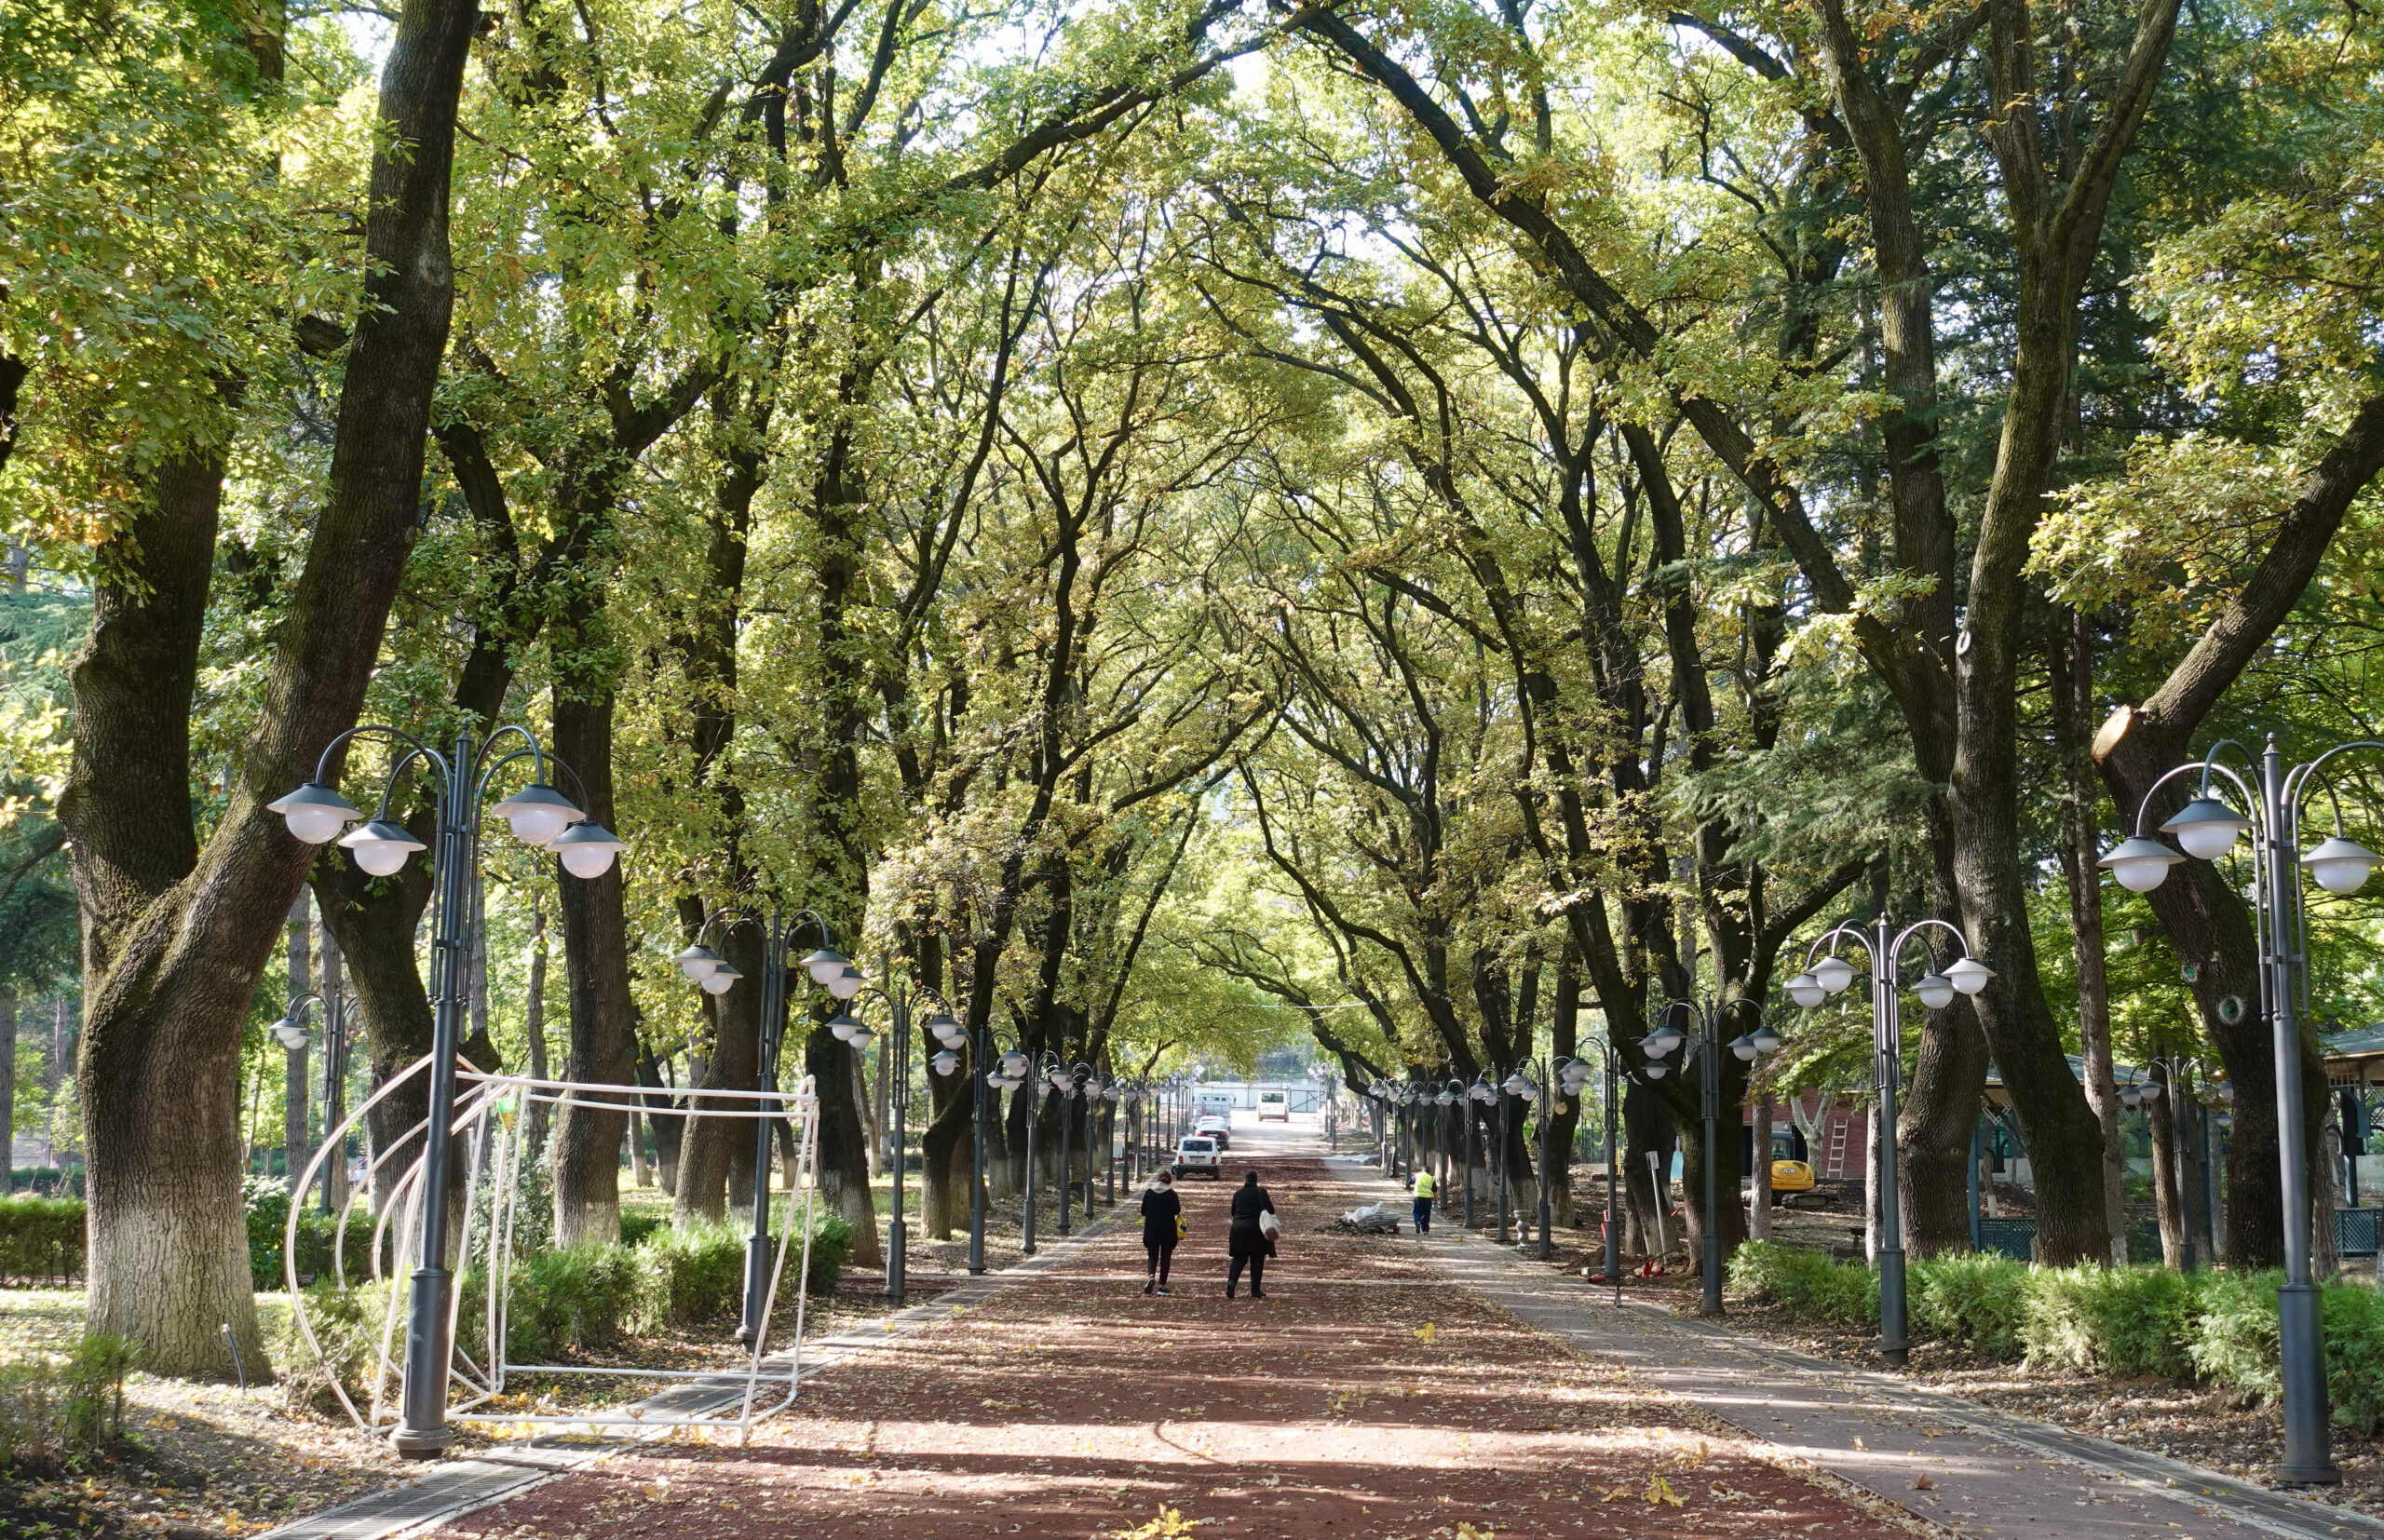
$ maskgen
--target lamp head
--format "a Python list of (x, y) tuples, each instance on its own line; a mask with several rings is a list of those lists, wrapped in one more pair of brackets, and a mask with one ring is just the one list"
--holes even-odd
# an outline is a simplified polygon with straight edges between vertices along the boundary
[(1959, 994), (1974, 997), (1981, 993), (1995, 976), (1995, 972), (1973, 956), (1965, 955), (1945, 968), (1945, 976)]
[(304, 843), (319, 845), (337, 837), (350, 822), (363, 818), (363, 812), (328, 786), (311, 781), (266, 804), (269, 810), (281, 815), (291, 834)]
[(2187, 854), (2203, 859), (2215, 859), (2226, 854), (2252, 826), (2251, 820), (2219, 799), (2206, 794), (2198, 796), (2160, 826), (2162, 831), (2174, 836)]
[(370, 876), (382, 877), (393, 875), (403, 868), (412, 852), (427, 848), (424, 843), (413, 837), (402, 826), (389, 819), (372, 818), (340, 838), (338, 844), (350, 851), (358, 866)]
[(627, 848), (626, 844), (602, 826), (591, 821), (577, 822), (565, 830), (545, 847), (558, 856), (566, 871), (584, 880), (594, 880), (611, 869), (617, 856)]
[(1843, 958), (1833, 953), (1819, 961), (1810, 970), (1812, 978), (1817, 981), (1827, 995), (1835, 995), (1849, 986), (1856, 975), (1856, 971), (1852, 965)]
[(1642, 1050), (1651, 1059), (1664, 1059), (1686, 1041), (1686, 1035), (1667, 1020), (1659, 1024), (1640, 1044)]
[(742, 975), (740, 970), (723, 960), (697, 981), (706, 993), (716, 996), (725, 993)]
[(2108, 869), (2121, 886), (2130, 892), (2145, 893), (2158, 887), (2165, 879), (2168, 869), (2186, 858), (2158, 842), (2136, 835), (2123, 841), (2097, 861), (2099, 866)]
[(699, 982), (725, 961), (713, 950), (698, 942), (691, 945), (673, 956), (672, 961), (690, 982)]
[(552, 844), (570, 826), (585, 819), (588, 815), (549, 785), (534, 781), (495, 804), (492, 810), (507, 819), (517, 839), (536, 848)]
[(958, 1055), (948, 1047), (940, 1050), (929, 1059), (928, 1066), (938, 1076), (949, 1076), (956, 1071), (960, 1062)]
[(1784, 1038), (1774, 1029), (1767, 1023), (1755, 1027), (1748, 1036), (1759, 1055), (1768, 1057), (1781, 1051), (1784, 1046)]
[(829, 986), (842, 972), (850, 961), (841, 952), (824, 945), (802, 959), (802, 965), (817, 983), (824, 987)]
[(1751, 1035), (1741, 1034), (1727, 1045), (1734, 1055), (1742, 1061), (1751, 1062), (1755, 1060), (1758, 1051)]
[(296, 1052), (307, 1047), (309, 1034), (305, 1023), (293, 1014), (276, 1021), (269, 1030), (287, 1051)]
[(1809, 970), (1794, 975), (1783, 987), (1795, 1006), (1808, 1009), (1821, 1006), (1828, 997), (1828, 993)]
[(1660, 1080), (1666, 1075), (1670, 1067), (1666, 1062), (1660, 1060), (1650, 1060), (1642, 1067), (1646, 1077), (1650, 1080)]
[(840, 1009), (826, 1024), (832, 1035), (839, 1042), (851, 1042), (857, 1031), (866, 1031), (861, 1021)]
[(1943, 1009), (1952, 1002), (1957, 993), (1952, 981), (1945, 976), (1932, 971), (1923, 975), (1915, 984), (1915, 992), (1923, 1006), (1930, 1010)]
[(2320, 887), (2335, 895), (2348, 895), (2362, 888), (2381, 858), (2376, 852), (2337, 833), (2300, 857), (2300, 861)]

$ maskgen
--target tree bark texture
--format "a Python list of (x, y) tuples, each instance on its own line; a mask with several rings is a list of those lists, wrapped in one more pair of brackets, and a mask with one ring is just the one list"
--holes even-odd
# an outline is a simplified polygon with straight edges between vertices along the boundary
[(2075, 611), (2057, 611), (2056, 633), (2049, 645), (2053, 727), (2066, 774), (2061, 847), (2073, 928), (2073, 948), (2079, 985), (2079, 1035), (2086, 1093), (2101, 1132), (2109, 1262), (2116, 1265), (2128, 1262), (2125, 1166), (2110, 1029), (2110, 1007), (2099, 867), (2098, 791), (2089, 748), (2087, 724), (2093, 721), (2092, 637), (2086, 615)]
[[(558, 879), (559, 906), (563, 933), (570, 1042), (564, 1079), (627, 1085), (635, 1075), (636, 1026), (629, 977), (623, 870), (617, 861), (593, 881), (562, 874)], [(554, 1239), (559, 1246), (617, 1241), (619, 1150), (630, 1113), (624, 1107), (573, 1101), (558, 1107), (553, 1136)], [(558, 679), (552, 699), (552, 742), (556, 755), (577, 773), (589, 818), (608, 828), (616, 827), (612, 763), (614, 696), (609, 675), (599, 681)], [(592, 599), (583, 596), (573, 603), (574, 619), (584, 641), (595, 620)]]

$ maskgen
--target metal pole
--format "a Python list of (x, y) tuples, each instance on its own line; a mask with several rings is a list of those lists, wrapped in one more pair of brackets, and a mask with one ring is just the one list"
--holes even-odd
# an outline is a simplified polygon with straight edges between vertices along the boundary
[(1070, 1162), (1071, 1151), (1070, 1140), (1075, 1097), (1072, 1076), (1069, 1087), (1056, 1087), (1059, 1098), (1060, 1157), (1057, 1188), (1059, 1196), (1058, 1215), (1058, 1234), (1063, 1238), (1070, 1235), (1071, 1211), (1073, 1205), (1073, 1173)]
[(1701, 1059), (1700, 1097), (1704, 1133), (1704, 1232), (1701, 1237), (1702, 1291), (1700, 1314), (1713, 1318), (1723, 1315), (1721, 1266), (1722, 1248), (1718, 1226), (1718, 1171), (1720, 1160), (1718, 1136), (1720, 1081), (1718, 1019), (1715, 1007), (1710, 1001), (1702, 1011), (1699, 1051)]
[(455, 1086), (454, 1063), (462, 1022), (462, 956), (470, 888), (474, 882), (474, 830), (465, 809), (476, 757), (472, 736), (460, 734), (443, 777), (437, 839), (438, 905), (432, 949), (434, 1023), (420, 1203), (421, 1220), (417, 1265), (412, 1276), (400, 1424), (391, 1445), (407, 1459), (435, 1458), (445, 1452), (454, 1437), (445, 1421), (451, 1347), (448, 1335), (450, 1277), (446, 1264), (447, 1205)]
[(1606, 1104), (1605, 1133), (1606, 1176), (1605, 1242), (1605, 1269), (1615, 1294), (1615, 1305), (1619, 1310), (1622, 1302), (1621, 1293), (1618, 1181), (1619, 1063), (1614, 1050), (1609, 1044), (1605, 1049)]
[(1511, 1100), (1501, 1082), (1498, 1092), (1498, 1123), (1496, 1152), (1494, 1155), (1497, 1208), (1497, 1243), (1503, 1247), (1512, 1243), (1509, 1190), (1508, 1150), (1509, 1106)]
[(1022, 1233), (1022, 1252), (1025, 1255), (1036, 1254), (1036, 1127), (1039, 1112), (1041, 1074), (1039, 1066), (1030, 1065), (1030, 1073), (1025, 1082), (1028, 1097), (1025, 1142), (1024, 1188), (1025, 1198)]
[(1551, 1259), (1552, 1196), (1551, 1193), (1550, 1129), (1554, 1091), (1551, 1083), (1552, 1061), (1542, 1066), (1539, 1100), (1537, 1103), (1540, 1160), (1537, 1186), (1538, 1192), (1537, 1214), (1538, 1229), (1537, 1259), (1546, 1262)]
[(2266, 950), (2264, 983), (2269, 995), (2277, 1095), (2286, 1278), (2279, 1299), (2283, 1444), (2280, 1479), (2292, 1484), (2335, 1484), (2341, 1477), (2331, 1456), (2320, 1290), (2310, 1276), (2311, 1222), (2305, 1131), (2296, 969), (2302, 962), (2297, 874), (2293, 866), (2299, 842), (2296, 817), (2284, 803), (2280, 755), (2273, 736), (2267, 742), (2261, 763), (2262, 813), (2259, 858), (2265, 870)]
[(2216, 1174), (2213, 1146), (2213, 1111), (2207, 1104), (2198, 1103), (2196, 1109), (2199, 1150), (2202, 1182), (2202, 1219), (2204, 1237), (2214, 1266), (2218, 1259), (2218, 1238)]
[[(326, 1138), (345, 1120), (344, 1099), (347, 1050), (344, 1002), (335, 996), (323, 1001), (326, 1027), (324, 1060), (324, 1093)], [(344, 1139), (341, 1147), (328, 1160), (321, 1190), (321, 1210), (326, 1214), (335, 1213), (334, 1191), (344, 1186), (346, 1158)]]
[(2180, 1272), (2190, 1273), (2197, 1269), (2197, 1255), (2193, 1231), (2193, 1219), (2188, 1200), (2188, 1170), (2184, 1137), (2184, 1129), (2190, 1103), (2182, 1080), (2182, 1061), (2174, 1056), (2162, 1065), (2165, 1082), (2164, 1090), (2172, 1125), (2170, 1140), (2177, 1202), (2180, 1248)]
[[(763, 1313), (768, 1298), (773, 1249), (771, 1244), (768, 1181), (772, 1153), (772, 1121), (766, 1117), (754, 1120), (752, 1221), (746, 1249), (742, 1311), (737, 1339), (750, 1345), (764, 1330)], [(775, 1090), (777, 1060), (787, 997), (785, 967), (786, 930), (775, 915), (765, 929), (765, 954), (761, 981), (761, 1006), (758, 1086), (765, 1090)]]
[(1470, 1179), (1476, 1148), (1478, 1127), (1476, 1114), (1477, 1105), (1469, 1089), (1467, 1096), (1465, 1118), (1465, 1146), (1462, 1164), (1463, 1194), (1463, 1226), (1470, 1231), (1475, 1223), (1475, 1196)]
[(1970, 1142), (1966, 1181), (1969, 1212), (1970, 1247), (1973, 1254), (1982, 1250), (1982, 1236), (1980, 1167), (1983, 1154), (1983, 1117), (1974, 1117)]
[(1094, 1101), (1088, 1089), (1079, 1094), (1083, 1102), (1086, 1126), (1086, 1143), (1087, 1168), (1084, 1182), (1084, 1197), (1083, 1217), (1089, 1223), (1095, 1216), (1094, 1183), (1090, 1168), (1091, 1139), (1095, 1107)]
[(991, 1025), (981, 1022), (974, 1040), (974, 1061), (969, 1067), (972, 1099), (970, 1220), (967, 1266), (971, 1277), (985, 1274), (986, 1171), (986, 1077), (990, 1073)]
[(1896, 1141), (1896, 1103), (1901, 1067), (1896, 961), (1887, 953), (1890, 943), (1890, 920), (1884, 912), (1878, 916), (1872, 951), (1872, 981), (1875, 1021), (1875, 1074), (1879, 1097), (1877, 1142), (1881, 1165), (1878, 1265), (1880, 1279), (1881, 1354), (1891, 1363), (1903, 1366), (1909, 1356), (1905, 1261), (1902, 1245)]
[[(897, 1306), (903, 1303), (906, 1292), (906, 1226), (905, 1222), (906, 1140), (905, 1115), (909, 1098), (909, 1059), (910, 1042), (909, 993), (906, 989), (887, 994), (892, 1015), (894, 1042), (881, 1046), (881, 1075), (888, 1071), (884, 1058), (889, 1047), (893, 1049), (891, 1109), (893, 1114), (892, 1187), (887, 1258), (887, 1297)], [(881, 970), (890, 983), (893, 978), (889, 964), (881, 962)]]

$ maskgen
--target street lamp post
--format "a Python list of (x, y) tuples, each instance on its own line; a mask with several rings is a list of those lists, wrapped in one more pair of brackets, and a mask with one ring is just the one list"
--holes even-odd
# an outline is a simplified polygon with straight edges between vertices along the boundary
[[(1029, 1067), (1028, 1058), (1014, 1043), (996, 1058), (995, 1052), (998, 1034), (989, 1022), (980, 1021), (976, 1029), (974, 1060), (970, 1073), (972, 1094), (972, 1182), (968, 1268), (971, 1276), (982, 1276), (987, 1271), (985, 1251), (986, 1192), (988, 1170), (988, 1106), (997, 1100), (986, 1093), (1015, 1089), (1025, 1082)], [(1023, 1235), (1025, 1251), (1032, 1252), (1032, 1215), (1031, 1196)]]
[(1609, 1041), (1604, 1038), (1598, 1040), (1604, 1075), (1605, 1153), (1605, 1207), (1603, 1241), (1603, 1275), (1613, 1290), (1615, 1308), (1622, 1304), (1619, 1195), (1618, 1134), (1620, 1086), (1625, 1067), (1621, 1056)]
[[(345, 1119), (344, 1099), (355, 1006), (352, 996), (329, 1001), (318, 992), (309, 991), (291, 1000), (284, 1018), (274, 1023), (271, 1031), (284, 1048), (293, 1053), (306, 1046), (309, 1037), (303, 1015), (309, 1005), (320, 1005), (324, 1007), (325, 1023), (323, 1102), (326, 1137)], [(343, 1150), (326, 1168), (319, 1202), (323, 1213), (336, 1212), (335, 1189), (344, 1178), (345, 1155)], [(292, 1204), (303, 1202), (304, 1193), (291, 1194)], [(342, 1173), (335, 1181), (333, 1171)]]
[(1484, 1076), (1477, 1074), (1476, 1080), (1463, 1091), (1466, 1102), (1466, 1118), (1463, 1209), (1463, 1225), (1470, 1232), (1475, 1223), (1475, 1195), (1470, 1178), (1478, 1145), (1481, 1109), (1495, 1094)]
[[(2254, 850), (2253, 898), (2258, 934), (2260, 1006), (2270, 1021), (2276, 1088), (2286, 1278), (2279, 1296), (2283, 1432), (2282, 1482), (2330, 1485), (2341, 1479), (2331, 1454), (2320, 1291), (2310, 1274), (2311, 1222), (2300, 1060), (2300, 1017), (2308, 1008), (2308, 928), (2303, 872), (2329, 894), (2347, 895), (2362, 888), (2382, 857), (2343, 835), (2339, 801), (2321, 775), (2331, 760), (2353, 750), (2384, 750), (2384, 741), (2345, 742), (2288, 771), (2272, 736), (2256, 761), (2240, 742), (2221, 741), (2200, 761), (2174, 767), (2153, 783), (2137, 812), (2134, 834), (2101, 858), (2123, 888), (2148, 893), (2187, 856), (2215, 861), (2250, 832)], [(2174, 777), (2198, 772), (2201, 780), (2196, 796), (2160, 827), (2184, 847), (2185, 857), (2147, 836), (2144, 826), (2160, 788)], [(2334, 834), (2306, 852), (2302, 850), (2304, 804), (2322, 789), (2333, 809)], [(2212, 793), (2214, 777), (2231, 782), (2251, 812), (2247, 815)], [(2242, 757), (2253, 780), (2220, 758), (2230, 748)]]
[[(817, 929), (821, 945), (800, 962), (804, 971), (840, 1002), (850, 1000), (862, 986), (863, 977), (835, 947), (833, 929), (817, 911), (806, 909), (792, 914), (725, 908), (706, 914), (690, 944), (671, 959), (687, 980), (716, 998), (725, 995), (743, 975), (705, 942), (716, 924), (725, 931), (746, 924), (762, 932), (763, 952), (756, 1084), (761, 1090), (774, 1093), (785, 1027), (792, 999), (788, 986), (794, 939), (806, 926)], [(754, 1118), (753, 1209), (746, 1250), (741, 1317), (737, 1340), (751, 1344), (765, 1328), (762, 1314), (768, 1300), (772, 1255), (768, 1187), (774, 1124), (768, 1117)], [(841, 1013), (830, 1023), (840, 1039), (848, 1041), (856, 1022)]]
[[(269, 804), (298, 840), (317, 846), (336, 838), (369, 876), (393, 876), (424, 844), (388, 817), (390, 800), (403, 776), (419, 763), (434, 777), (439, 790), (433, 868), (436, 894), (430, 982), (434, 1011), (416, 1267), (411, 1277), (400, 1419), (391, 1444), (406, 1458), (436, 1458), (452, 1442), (444, 1413), (452, 1348), (449, 1335), (452, 1278), (446, 1265), (448, 1186), (456, 1085), (455, 1062), (466, 1006), (465, 961), (485, 800), (498, 775), (519, 760), (530, 760), (534, 780), (493, 805), (522, 842), (554, 854), (573, 875), (590, 880), (609, 870), (624, 844), (549, 784), (549, 757), (525, 727), (502, 726), (483, 738), (461, 732), (447, 753), (394, 727), (368, 724), (341, 733), (324, 749), (313, 779)], [(370, 819), (330, 784), (334, 759), (351, 739), (370, 733), (402, 747)], [(507, 738), (519, 738), (522, 747), (499, 752)]]
[[(1723, 1314), (1718, 1183), (1720, 1155), (1718, 1130), (1722, 1070), (1720, 1023), (1723, 1013), (1737, 1008), (1752, 1012), (1756, 1025), (1727, 1046), (1735, 1056), (1747, 1063), (1780, 1050), (1783, 1040), (1763, 1021), (1760, 1005), (1744, 995), (1720, 1002), (1673, 1000), (1659, 1006), (1657, 1025), (1640, 1045), (1648, 1059), (1644, 1073), (1653, 1079), (1664, 1076), (1670, 1053), (1685, 1046), (1685, 1059), (1698, 1060), (1704, 1141), (1703, 1220), (1701, 1244), (1702, 1295), (1700, 1315), (1717, 1317)], [(1673, 1013), (1686, 1010), (1698, 1024), (1698, 1035), (1691, 1041), (1670, 1022)]]
[(2195, 1272), (2198, 1262), (2192, 1228), (2194, 1221), (2187, 1196), (2187, 1159), (2184, 1127), (2195, 1103), (2188, 1080), (2194, 1064), (2189, 1056), (2174, 1053), (2149, 1057), (2147, 1067), (2161, 1071), (2162, 1080), (2145, 1079), (2119, 1089), (2122, 1107), (2145, 1109), (2149, 1122), (2150, 1107), (2166, 1094), (2171, 1110), (2170, 1151), (2177, 1205), (2180, 1272)]
[[(1950, 1005), (1957, 994), (1974, 996), (1984, 990), (1994, 973), (1971, 954), (1965, 936), (1953, 925), (1930, 916), (1897, 931), (1883, 912), (1869, 930), (1840, 923), (1808, 947), (1807, 970), (1789, 979), (1785, 991), (1799, 1007), (1811, 1008), (1848, 987), (1858, 974), (1852, 965), (1835, 954), (1841, 939), (1862, 947), (1869, 963), (1874, 1026), (1874, 1074), (1877, 1092), (1881, 1165), (1879, 1241), (1881, 1352), (1891, 1364), (1905, 1363), (1909, 1346), (1904, 1257), (1902, 1245), (1896, 1128), (1902, 1061), (1900, 980), (1905, 944), (1933, 928), (1947, 932), (1961, 948), (1961, 956), (1942, 974), (1931, 968), (1914, 983), (1914, 992), (1928, 1010)], [(1826, 945), (1830, 953), (1816, 963), (1814, 958)]]
[[(1113, 1209), (1117, 1202), (1119, 1159), (1116, 1113), (1122, 1097), (1121, 1087), (1113, 1079), (1104, 1087), (1101, 1097), (1104, 1107), (1104, 1136), (1103, 1140), (1105, 1200)], [(1131, 1172), (1128, 1179), (1131, 1186)]]
[[(881, 973), (897, 989), (871, 985), (868, 992), (886, 1003), (890, 1014), (891, 1038), (880, 1047), (880, 1073), (888, 1078), (888, 1105), (893, 1117), (891, 1162), (893, 1180), (890, 1209), (886, 1297), (899, 1306), (906, 1297), (907, 1229), (905, 1209), (907, 1169), (907, 1111), (911, 1101), (912, 1007), (918, 998), (937, 999), (940, 1007), (928, 1025), (941, 1047), (928, 1064), (936, 1074), (947, 1075), (958, 1069), (957, 1045), (967, 1040), (957, 1022), (944, 1011), (932, 991), (914, 990), (906, 979), (899, 979), (888, 959), (881, 959)], [(847, 1038), (859, 1053), (870, 1040), (867, 1028), (858, 1026)]]
[(1059, 1098), (1060, 1144), (1057, 1189), (1059, 1198), (1057, 1218), (1060, 1236), (1065, 1237), (1071, 1234), (1071, 1213), (1074, 1199), (1073, 1174), (1071, 1164), (1071, 1129), (1075, 1104), (1085, 1091), (1092, 1070), (1081, 1061), (1073, 1066), (1063, 1066), (1055, 1060), (1047, 1069), (1046, 1075), (1053, 1094)]

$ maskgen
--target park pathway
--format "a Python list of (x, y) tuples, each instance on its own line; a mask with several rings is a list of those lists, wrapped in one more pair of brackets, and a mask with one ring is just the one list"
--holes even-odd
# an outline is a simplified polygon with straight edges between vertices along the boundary
[(1294, 1152), (1312, 1144), (1253, 1136), (1229, 1170), (1258, 1168), (1285, 1221), (1266, 1302), (1222, 1298), (1228, 1182), (1187, 1183), (1188, 1234), (1171, 1298), (1143, 1296), (1139, 1225), (1129, 1218), (967, 1304), (806, 1380), (797, 1410), (765, 1425), (749, 1450), (682, 1442), (639, 1448), (447, 1522), (440, 1539), (789, 1536), (895, 1540), (1196, 1535), (1202, 1540), (1468, 1540), (1482, 1537), (1843, 1537), (1938, 1533), (1891, 1506), (1639, 1384), (1613, 1361), (1581, 1356), (1445, 1273), (1412, 1237), (1359, 1237), (1334, 1229), (1339, 1212), (1387, 1192), (1380, 1180)]

